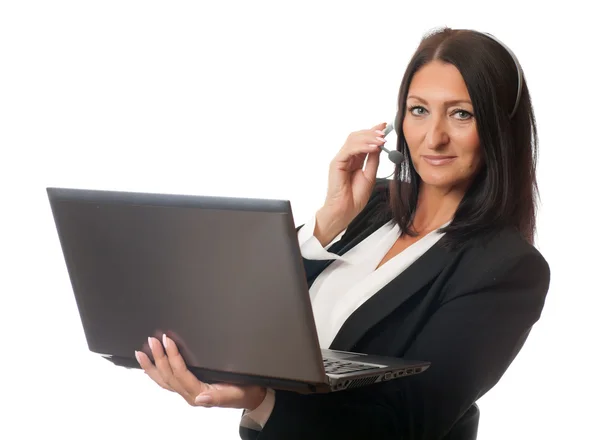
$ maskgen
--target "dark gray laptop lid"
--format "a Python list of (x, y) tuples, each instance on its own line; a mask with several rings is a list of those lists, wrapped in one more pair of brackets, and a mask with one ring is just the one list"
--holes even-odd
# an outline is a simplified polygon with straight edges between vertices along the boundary
[(317, 383), (326, 382), (289, 201), (151, 194), (54, 188), (47, 189), (58, 233), (89, 348), (93, 352), (133, 358), (134, 351), (143, 347), (150, 335), (160, 337), (164, 331), (177, 342), (188, 365), (217, 371), (282, 378)]

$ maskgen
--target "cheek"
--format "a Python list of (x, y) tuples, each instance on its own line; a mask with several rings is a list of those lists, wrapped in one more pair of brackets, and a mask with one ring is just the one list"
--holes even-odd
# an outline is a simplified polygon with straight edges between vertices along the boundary
[(402, 128), (404, 137), (408, 146), (409, 151), (412, 155), (415, 150), (420, 144), (423, 138), (423, 134), (419, 128), (414, 123), (412, 124), (405, 119), (403, 122)]
[(466, 168), (473, 169), (479, 168), (479, 166), (482, 160), (480, 143), (478, 134), (475, 128), (473, 129), (461, 134), (457, 139), (461, 148), (461, 152), (464, 159), (464, 164)]

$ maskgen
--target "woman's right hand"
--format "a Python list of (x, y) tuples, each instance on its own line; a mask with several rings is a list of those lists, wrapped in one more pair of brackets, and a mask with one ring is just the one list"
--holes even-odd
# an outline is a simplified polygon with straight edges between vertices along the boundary
[(381, 150), (380, 146), (385, 143), (383, 131), (387, 123), (381, 123), (369, 129), (357, 131), (350, 134), (343, 146), (330, 163), (327, 194), (324, 204), (316, 214), (315, 236), (324, 247), (346, 228), (365, 206), (374, 188)]

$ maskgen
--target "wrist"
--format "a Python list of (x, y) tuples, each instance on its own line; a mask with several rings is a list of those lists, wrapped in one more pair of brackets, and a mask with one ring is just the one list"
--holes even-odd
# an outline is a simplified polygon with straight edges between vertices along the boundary
[(315, 229), (313, 234), (321, 244), (324, 247), (328, 245), (338, 234), (344, 230), (346, 226), (343, 221), (340, 221), (341, 216), (334, 214), (323, 207), (317, 211), (315, 218)]

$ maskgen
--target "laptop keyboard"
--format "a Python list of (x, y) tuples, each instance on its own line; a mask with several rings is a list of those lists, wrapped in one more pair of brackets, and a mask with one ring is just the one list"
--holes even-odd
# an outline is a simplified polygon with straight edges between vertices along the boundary
[(325, 373), (330, 374), (343, 374), (356, 372), (361, 371), (374, 369), (378, 368), (377, 366), (358, 363), (359, 362), (352, 362), (344, 361), (336, 359), (324, 358)]

